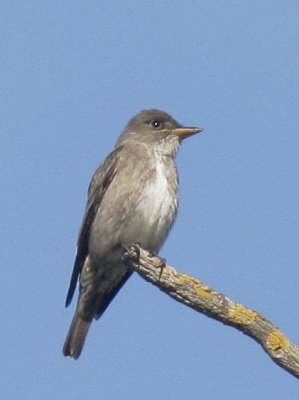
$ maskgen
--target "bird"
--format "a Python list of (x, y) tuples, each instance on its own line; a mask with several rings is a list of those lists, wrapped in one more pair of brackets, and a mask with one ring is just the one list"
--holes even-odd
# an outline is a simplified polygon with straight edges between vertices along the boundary
[(157, 254), (162, 246), (176, 218), (179, 200), (179, 183), (175, 157), (182, 140), (201, 131), (199, 127), (184, 127), (167, 113), (157, 109), (148, 109), (140, 112), (131, 119), (116, 142), (114, 149), (96, 170), (89, 185), (87, 203), (77, 243), (77, 251), (66, 300), (66, 308), (71, 302), (79, 281), (79, 295), (75, 311), (63, 348), (63, 354), (77, 359), (81, 353), (91, 322), (100, 318), (112, 300), (133, 272), (122, 261), (123, 245), (137, 243), (153, 254)]

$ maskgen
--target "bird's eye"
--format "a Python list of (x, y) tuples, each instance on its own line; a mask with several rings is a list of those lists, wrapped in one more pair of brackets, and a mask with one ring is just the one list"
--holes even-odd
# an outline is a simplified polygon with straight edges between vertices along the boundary
[(158, 120), (154, 120), (151, 122), (151, 126), (156, 129), (161, 129), (163, 124), (162, 123), (162, 122)]

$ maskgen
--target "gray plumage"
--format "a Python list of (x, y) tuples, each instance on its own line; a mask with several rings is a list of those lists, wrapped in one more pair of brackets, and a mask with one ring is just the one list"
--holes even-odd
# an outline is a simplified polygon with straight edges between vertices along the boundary
[(115, 148), (95, 172), (89, 187), (87, 204), (78, 240), (76, 258), (65, 305), (70, 305), (79, 278), (80, 284), (79, 297), (76, 310), (63, 349), (64, 355), (78, 358), (82, 350), (89, 326), (93, 319), (99, 319), (113, 298), (132, 273), (121, 262), (122, 244), (137, 243), (151, 252), (157, 253), (163, 244), (175, 219), (178, 205), (178, 178), (174, 158), (182, 139), (200, 131), (200, 128), (184, 128), (165, 112), (158, 110), (147, 110), (141, 112), (131, 120), (117, 141)]

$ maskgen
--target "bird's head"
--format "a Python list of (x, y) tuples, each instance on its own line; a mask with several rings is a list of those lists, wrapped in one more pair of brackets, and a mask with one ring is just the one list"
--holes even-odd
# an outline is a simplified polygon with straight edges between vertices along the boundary
[(202, 128), (192, 127), (184, 127), (175, 120), (167, 113), (163, 111), (154, 109), (142, 111), (132, 118), (119, 138), (117, 142), (116, 146), (125, 145), (128, 143), (132, 144), (135, 143), (156, 146), (170, 153), (175, 153), (179, 144), (183, 139), (202, 131)]

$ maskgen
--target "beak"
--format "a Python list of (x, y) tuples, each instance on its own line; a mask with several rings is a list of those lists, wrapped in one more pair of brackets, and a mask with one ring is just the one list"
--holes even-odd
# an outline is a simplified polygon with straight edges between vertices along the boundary
[(181, 127), (183, 128), (178, 128), (173, 130), (171, 134), (176, 136), (181, 140), (182, 140), (190, 136), (203, 131), (203, 129), (202, 128), (192, 127)]

